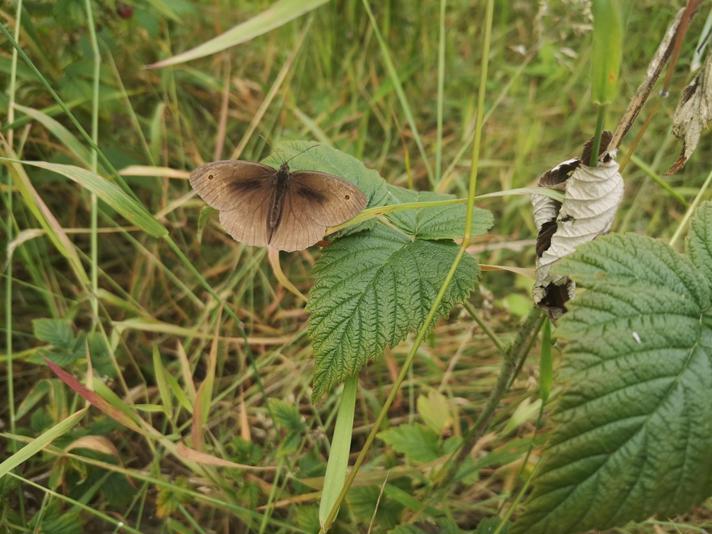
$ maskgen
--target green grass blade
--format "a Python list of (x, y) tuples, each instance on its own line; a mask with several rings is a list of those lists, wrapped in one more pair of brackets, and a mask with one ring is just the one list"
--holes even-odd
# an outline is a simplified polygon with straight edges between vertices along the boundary
[[(6, 374), (9, 429), (14, 434), (16, 427), (14, 374), (13, 359), (13, 330), (14, 326), (13, 315), (13, 264), (11, 254), (8, 249), (5, 273), (5, 347), (7, 358)], [(8, 96), (8, 106), (7, 123), (14, 123), (14, 110), (16, 91), (18, 56), (17, 50), (13, 49), (12, 53), (10, 77)], [(9, 169), (7, 169), (7, 183), (6, 204), (7, 212), (5, 220), (6, 224), (6, 237), (7, 243), (12, 242), (14, 234), (14, 217), (13, 208), (14, 196), (12, 184), (13, 180)], [(14, 39), (19, 39), (21, 23), (23, 0), (18, 0), (15, 18)], [(20, 516), (24, 519), (25, 512), (23, 492), (18, 490)], [(14, 148), (14, 129), (8, 132), (7, 142), (11, 152)], [(8, 447), (8, 452), (13, 453), (17, 449), (14, 442)]]
[(173, 411), (173, 406), (170, 386), (166, 380), (167, 374), (162, 362), (160, 352), (157, 345), (154, 345), (152, 355), (154, 373), (156, 382), (161, 400), (161, 406), (168, 420), (172, 421)]
[(593, 49), (591, 63), (592, 81), (591, 90), (593, 102), (598, 105), (605, 105), (610, 103), (616, 95), (622, 58), (623, 26), (622, 4), (621, 0), (593, 0), (592, 4), (593, 20)]
[(91, 162), (90, 152), (66, 127), (43, 111), (16, 104), (15, 108), (41, 124), (61, 142), (75, 157), (77, 161), (88, 166)]
[(196, 47), (177, 55), (150, 65), (151, 68), (159, 68), (177, 64), (208, 56), (250, 40), (281, 26), (328, 2), (330, 0), (279, 0), (268, 9), (222, 34)]
[(358, 378), (354, 377), (345, 381), (341, 397), (330, 450), (319, 509), (319, 523), (323, 527), (331, 510), (341, 491), (345, 480), (351, 443)]
[(85, 414), (85, 410), (83, 409), (69, 416), (46, 431), (6, 459), (0, 465), (0, 479), (4, 476), (39, 452), (45, 447), (66, 433), (74, 427)]
[(168, 235), (168, 230), (139, 202), (131, 197), (115, 184), (93, 172), (73, 165), (59, 164), (40, 161), (20, 161), (7, 158), (0, 158), (0, 160), (9, 161), (42, 168), (63, 175), (94, 193), (109, 206), (147, 233), (155, 237), (164, 237)]

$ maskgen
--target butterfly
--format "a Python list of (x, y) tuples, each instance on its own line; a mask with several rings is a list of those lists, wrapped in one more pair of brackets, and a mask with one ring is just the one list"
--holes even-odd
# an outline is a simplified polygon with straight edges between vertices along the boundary
[(355, 186), (334, 175), (317, 171), (290, 171), (288, 164), (284, 163), (277, 169), (264, 164), (240, 160), (224, 160), (206, 164), (193, 171), (190, 176), (190, 185), (206, 203), (219, 211), (219, 221), (225, 229), (236, 241), (255, 246), (269, 246), (279, 250), (292, 251), (305, 249), (321, 240), (327, 227), (340, 224), (352, 218), (366, 206), (366, 196)]

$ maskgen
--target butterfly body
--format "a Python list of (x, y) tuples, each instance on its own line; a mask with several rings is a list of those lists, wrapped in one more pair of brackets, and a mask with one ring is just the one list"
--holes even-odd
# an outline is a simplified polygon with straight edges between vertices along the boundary
[(327, 227), (339, 224), (353, 217), (365, 207), (367, 199), (358, 188), (336, 176), (318, 171), (291, 171), (285, 162), (277, 169), (263, 164), (239, 160), (227, 160), (206, 164), (191, 173), (190, 184), (207, 203), (220, 211), (220, 222), (235, 240), (253, 246), (267, 246), (288, 251), (301, 250), (318, 242), (322, 238)]

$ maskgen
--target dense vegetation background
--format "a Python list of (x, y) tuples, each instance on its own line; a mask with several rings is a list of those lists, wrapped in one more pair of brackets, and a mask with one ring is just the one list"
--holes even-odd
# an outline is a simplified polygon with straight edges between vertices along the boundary
[[(203, 162), (232, 156), (259, 161), (281, 140), (312, 139), (357, 157), (394, 185), (465, 195), (479, 71), (483, 5), (457, 0), (447, 2), (444, 94), (437, 95), (440, 2), (373, 1), (374, 19), (388, 46), (408, 103), (405, 111), (361, 1), (335, 0), (291, 23), (217, 55), (161, 70), (144, 66), (192, 47), (263, 11), (271, 2), (110, 1), (90, 4), (101, 58), (98, 111), (92, 112), (95, 58), (85, 2), (74, 0), (24, 1), (19, 44), (87, 131), (98, 118), (98, 145), (116, 170), (139, 165), (173, 170), (123, 173), (133, 192), (170, 231), (172, 238), (245, 325), (246, 340), (232, 317), (215, 305), (197, 278), (166, 243), (131, 225), (100, 202), (98, 227), (99, 325), (93, 325), (91, 298), (57, 244), (39, 227), (34, 213), (44, 205), (59, 222), (70, 246), (88, 272), (91, 230), (89, 193), (61, 175), (25, 166), (34, 191), (27, 197), (3, 184), (3, 330), (13, 350), (1, 349), (0, 449), (4, 458), (82, 406), (83, 401), (58, 381), (43, 362), (48, 356), (83, 378), (89, 352), (95, 373), (116, 395), (115, 405), (131, 405), (164, 436), (160, 440), (130, 431), (94, 409), (76, 427), (0, 481), (0, 523), (11, 532), (111, 532), (120, 522), (140, 531), (191, 532), (312, 532), (318, 529), (317, 508), (338, 395), (311, 402), (312, 357), (303, 303), (278, 286), (263, 250), (236, 245), (205, 213), (185, 182), (186, 172)], [(534, 439), (538, 415), (536, 347), (501, 406), (491, 430), (477, 445), (475, 468), (438, 503), (419, 493), (438, 447), (472, 423), (496, 379), (500, 354), (477, 321), (484, 321), (503, 344), (513, 339), (530, 306), (531, 279), (509, 271), (485, 271), (472, 300), (478, 320), (460, 307), (437, 325), (416, 357), (413, 373), (389, 414), (388, 426), (424, 423), (377, 445), (343, 508), (334, 531), (384, 531), (406, 523), (429, 532), (472, 528), (508, 507), (532, 465), (522, 463)], [(591, 22), (588, 2), (496, 1), (479, 190), (482, 194), (531, 185), (542, 171), (575, 154), (594, 131), (595, 116), (589, 97)], [(710, 140), (706, 138), (682, 174), (659, 177), (676, 159), (680, 148), (670, 131), (670, 116), (689, 77), (689, 67), (705, 16), (693, 20), (671, 87), (624, 173), (627, 192), (614, 229), (669, 238), (709, 170)], [(12, 46), (3, 38), (0, 54), (2, 133), (20, 159), (83, 165), (77, 154), (91, 150), (37, 75), (23, 60), (16, 65), (16, 87), (10, 88)], [(477, 204), (494, 212), (496, 225), (470, 248), (482, 264), (527, 269), (533, 267), (535, 231), (527, 195), (487, 199)], [(613, 127), (680, 3), (645, 0), (629, 7), (620, 91), (608, 114)], [(256, 472), (220, 467), (188, 469), (165, 446), (191, 436), (193, 398), (213, 362), (216, 366), (209, 413), (203, 414), (206, 451), (235, 462), (275, 468)], [(361, 373), (352, 450), (358, 450), (401, 364), (407, 341)], [(710, 525), (709, 503), (678, 522), (650, 522), (620, 532), (699, 532)], [(318, 248), (281, 257), (288, 278), (306, 294)], [(15, 3), (1, 6), (2, 23), (15, 28)], [(38, 110), (66, 127), (68, 132), (40, 123)], [(443, 137), (437, 135), (438, 105), (442, 105)], [(409, 127), (406, 113), (412, 113), (418, 134)], [(16, 101), (13, 123), (6, 111)], [(416, 145), (420, 137), (428, 165)], [(4, 142), (1, 155), (14, 157)]]

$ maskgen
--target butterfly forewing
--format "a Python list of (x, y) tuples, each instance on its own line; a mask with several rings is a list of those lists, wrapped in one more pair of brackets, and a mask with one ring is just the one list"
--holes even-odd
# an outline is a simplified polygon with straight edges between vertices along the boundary
[(261, 199), (268, 203), (271, 199), (270, 178), (277, 172), (273, 168), (257, 163), (238, 160), (215, 161), (200, 167), (190, 174), (190, 183), (193, 188), (208, 205), (219, 210), (233, 210), (244, 203), (246, 198), (252, 201)]
[(298, 171), (291, 174), (284, 200), (280, 224), (275, 230), (269, 244), (281, 250), (290, 251), (305, 249), (322, 239), (327, 227), (343, 223), (357, 214), (366, 206), (367, 200), (365, 196), (358, 188), (333, 175), (316, 171)]

